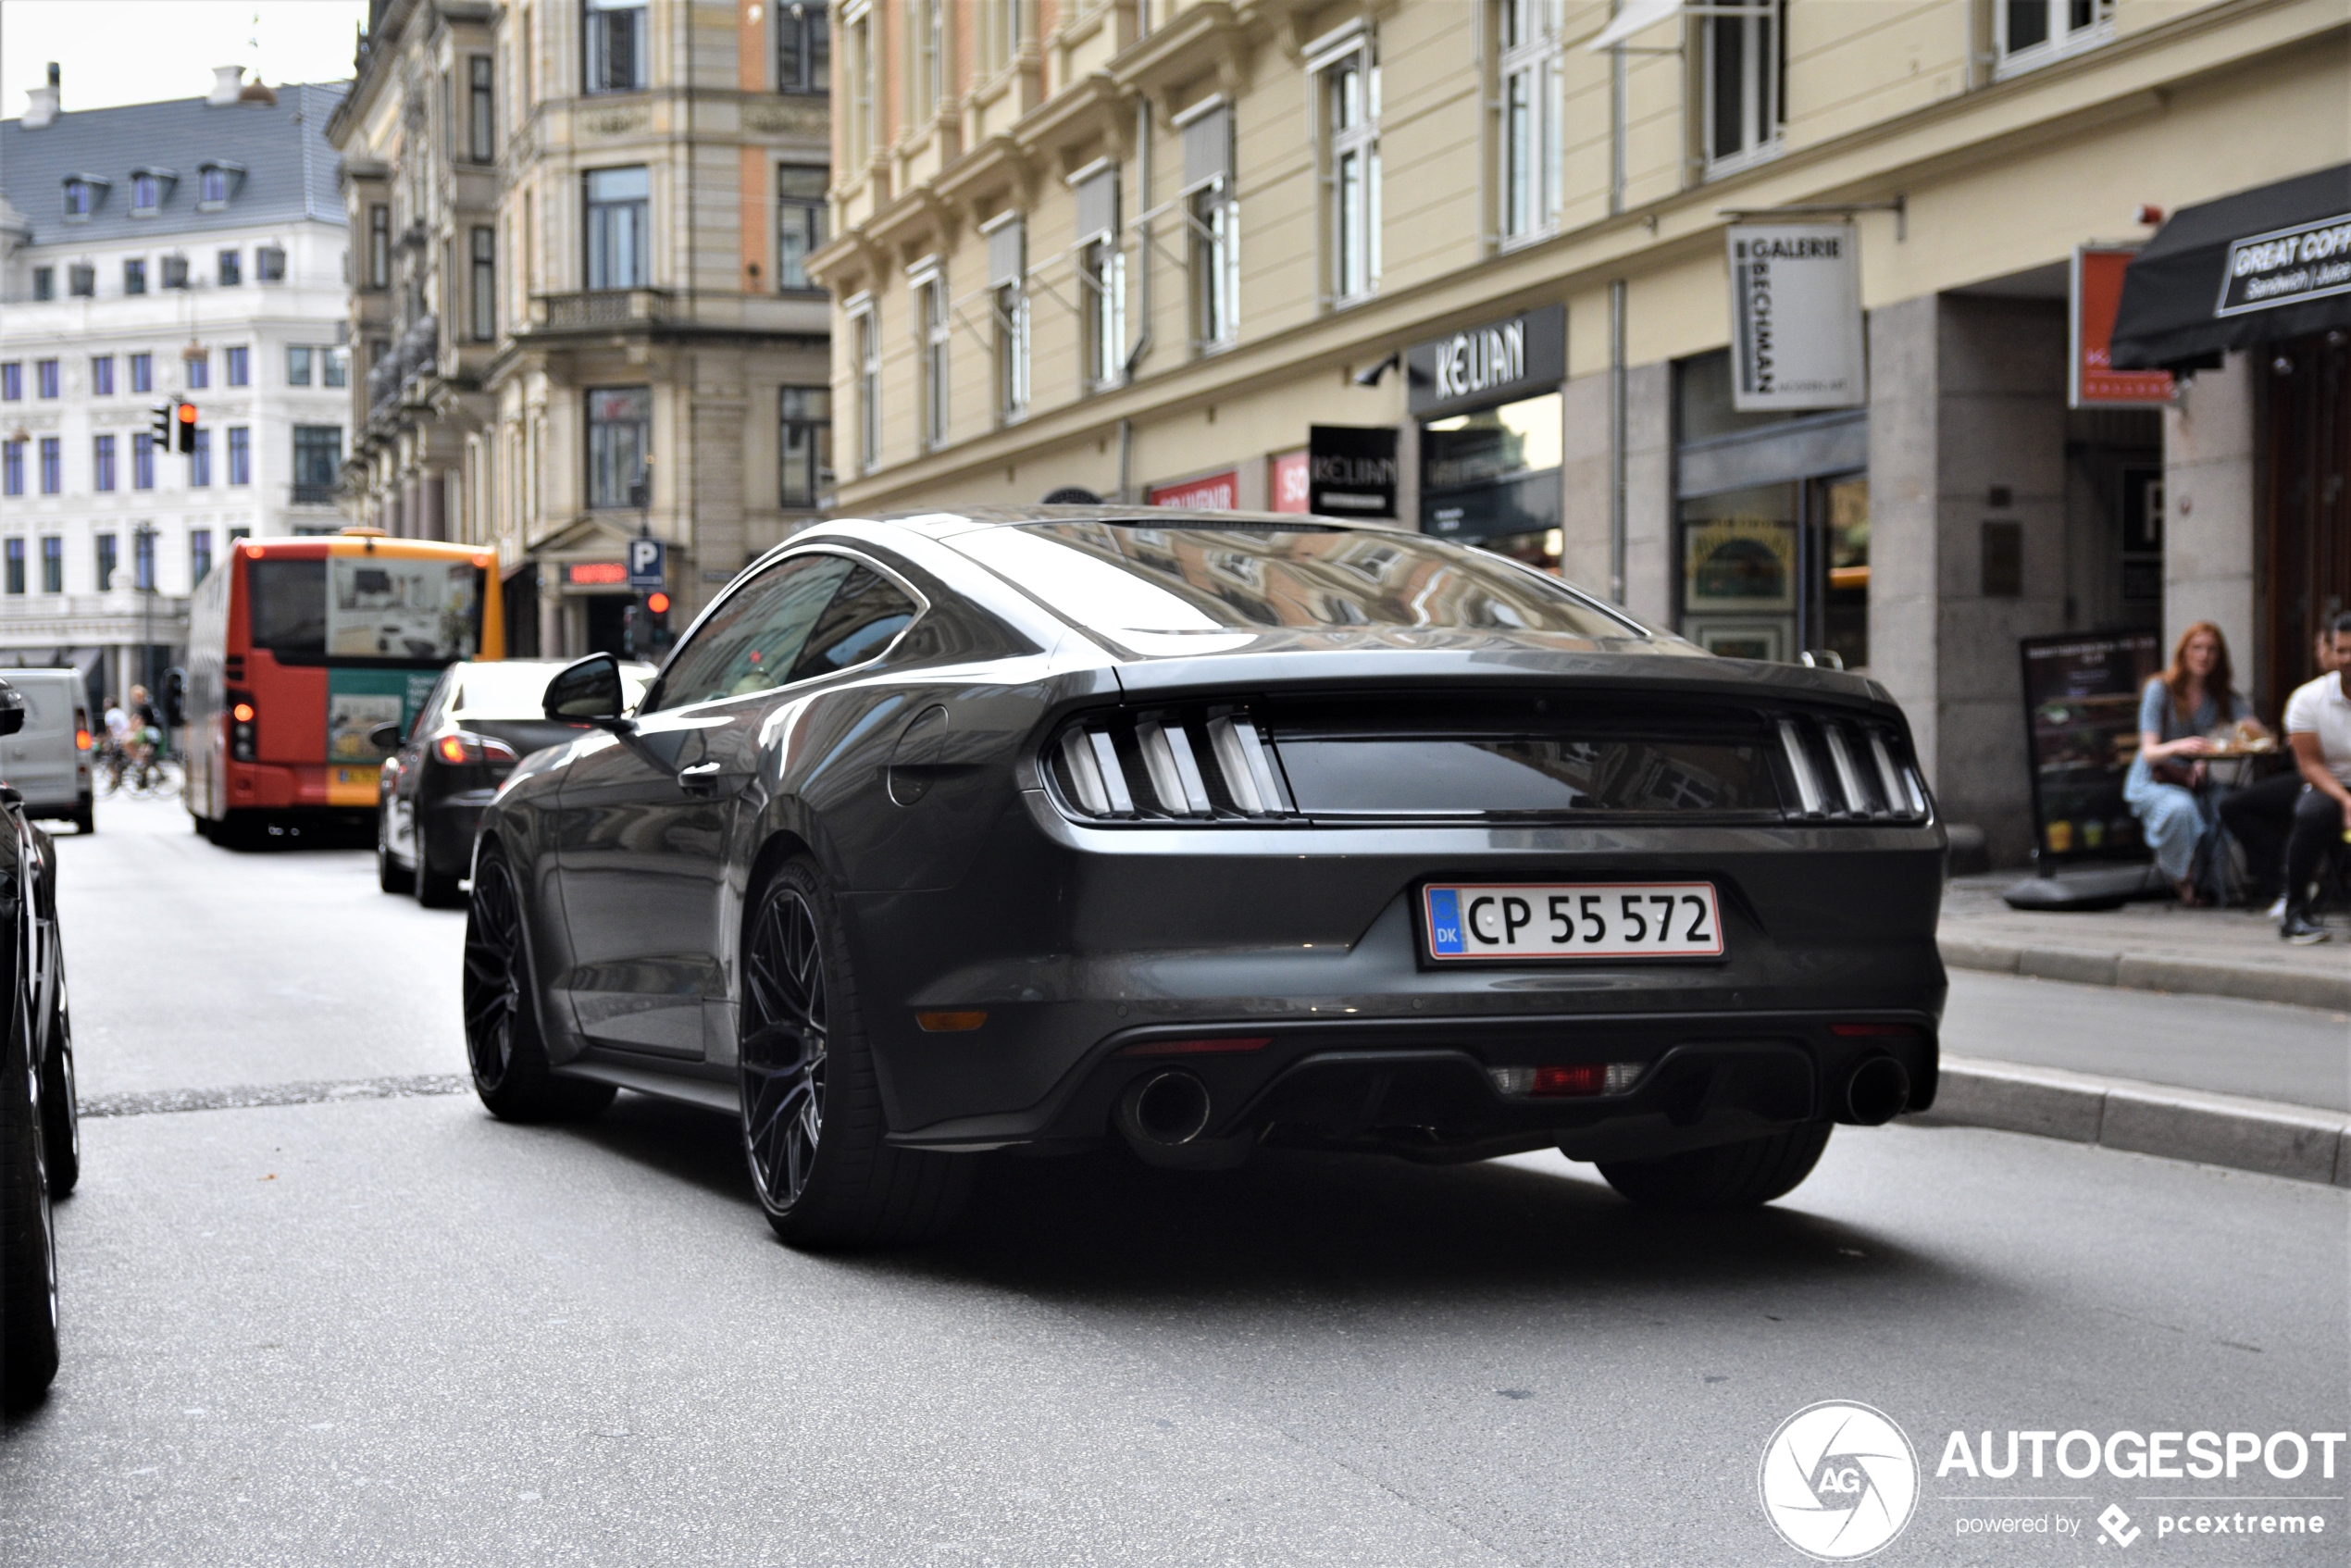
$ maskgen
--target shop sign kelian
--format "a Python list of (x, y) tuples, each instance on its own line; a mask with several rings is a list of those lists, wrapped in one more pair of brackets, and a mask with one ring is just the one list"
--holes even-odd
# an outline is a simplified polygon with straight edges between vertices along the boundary
[(1238, 504), (1238, 475), (1237, 470), (1226, 471), (1149, 488), (1146, 493), (1146, 504), (1152, 505), (1200, 510), (1227, 511), (1236, 509)]
[(2075, 408), (2089, 407), (2165, 406), (2173, 402), (2175, 390), (2171, 373), (2166, 370), (2116, 370), (2111, 365), (2111, 340), (2128, 266), (2136, 247), (2110, 246), (2077, 246), (2072, 264), (2069, 386), (2069, 405)]

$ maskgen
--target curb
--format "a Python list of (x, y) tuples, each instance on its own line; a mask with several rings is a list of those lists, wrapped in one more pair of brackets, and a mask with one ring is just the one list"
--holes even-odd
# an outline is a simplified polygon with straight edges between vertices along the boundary
[(2351, 1114), (2116, 1078), (1947, 1055), (1942, 1058), (1935, 1105), (1916, 1121), (1984, 1126), (2351, 1188)]
[(2283, 1003), (2335, 1012), (2351, 1012), (2351, 966), (2339, 976), (2263, 964), (2217, 963), (2133, 952), (2008, 943), (1946, 934), (1937, 939), (1945, 964), (1953, 967), (2126, 989), (2208, 995)]

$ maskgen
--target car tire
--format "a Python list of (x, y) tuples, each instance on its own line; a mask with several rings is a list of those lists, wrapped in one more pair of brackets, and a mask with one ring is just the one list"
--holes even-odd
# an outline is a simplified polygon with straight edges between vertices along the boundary
[(1599, 1173), (1619, 1194), (1644, 1206), (1686, 1210), (1714, 1210), (1756, 1207), (1793, 1191), (1810, 1173), (1827, 1144), (1833, 1125), (1824, 1122), (1805, 1124), (1757, 1139), (1647, 1160), (1599, 1163)]
[(540, 1032), (518, 886), (504, 854), (491, 847), (483, 852), (468, 906), (463, 972), (463, 1005), (468, 1060), (476, 1092), (487, 1109), (501, 1120), (520, 1123), (559, 1122), (591, 1118), (610, 1104), (616, 1092), (613, 1086), (555, 1076)]
[(377, 816), (376, 847), (376, 862), (379, 890), (389, 894), (408, 894), (414, 890), (414, 874), (399, 865), (392, 857), (389, 848), (385, 815), (379, 807)]
[(81, 1164), (78, 1116), (78, 1089), (74, 1064), (68, 1000), (60, 959), (56, 999), (51, 1010), (47, 1044), (42, 1069), (41, 1101), (44, 1150), (49, 1189), (53, 1201), (68, 1197), (78, 1185)]
[(784, 862), (760, 890), (746, 924), (738, 1062), (743, 1149), (756, 1195), (775, 1232), (789, 1244), (810, 1249), (908, 1244), (932, 1238), (950, 1227), (969, 1194), (975, 1158), (893, 1148), (885, 1141), (886, 1122), (842, 924), (825, 879), (814, 863), (804, 858)]
[(70, 819), (80, 834), (88, 835), (94, 833), (94, 796), (90, 793), (82, 793), (78, 796)]
[(38, 1077), (31, 1062), (25, 1004), (20, 993), (14, 1001), (5, 1050), (0, 1052), (0, 1407), (14, 1415), (38, 1403), (54, 1379), (59, 1363), (57, 1274), (52, 1202), (44, 1156)]

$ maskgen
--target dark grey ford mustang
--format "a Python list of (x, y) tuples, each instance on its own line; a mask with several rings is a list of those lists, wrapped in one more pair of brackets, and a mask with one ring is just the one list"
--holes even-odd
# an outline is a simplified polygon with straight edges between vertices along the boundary
[(1809, 1174), (1835, 1123), (1872, 1125), (1932, 1102), (1946, 978), (1934, 943), (1946, 844), (1896, 704), (1859, 675), (1716, 658), (1506, 558), (1408, 533), (1277, 516), (1063, 506), (835, 521), (802, 533), (747, 570), (688, 630), (633, 713), (608, 655), (580, 660), (550, 683), (547, 714), (595, 730), (523, 762), (486, 812), (476, 851), (466, 957), (465, 1020), (477, 1089), (495, 1114), (522, 1121), (594, 1114), (622, 1087), (735, 1114), (759, 1200), (785, 1239), (813, 1245), (906, 1239), (947, 1223), (986, 1150), (1076, 1151), (1119, 1139), (1156, 1164), (1226, 1167), (1263, 1143), (1460, 1162), (1555, 1145), (1639, 1202), (1722, 1207), (1770, 1201)]

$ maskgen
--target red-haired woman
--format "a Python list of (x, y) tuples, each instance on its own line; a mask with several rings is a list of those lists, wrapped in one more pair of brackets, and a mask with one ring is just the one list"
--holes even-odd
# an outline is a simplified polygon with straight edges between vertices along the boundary
[(2234, 691), (2225, 639), (2217, 625), (2199, 620), (2182, 633), (2168, 670), (2149, 681), (2142, 696), (2140, 749), (2125, 781), (2124, 797), (2142, 826), (2158, 865), (2173, 883), (2183, 904), (2203, 902), (2194, 879), (2197, 849), (2218, 828), (2202, 757), (2213, 749), (2213, 734), (2237, 725), (2263, 733), (2247, 702)]

